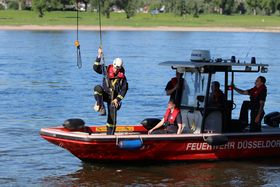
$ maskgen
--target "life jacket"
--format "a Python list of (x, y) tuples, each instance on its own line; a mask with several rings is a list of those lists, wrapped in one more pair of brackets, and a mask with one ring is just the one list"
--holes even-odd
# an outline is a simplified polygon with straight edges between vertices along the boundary
[(180, 109), (176, 108), (175, 107), (172, 114), (169, 113), (171, 113), (171, 109), (167, 109), (165, 114), (164, 117), (164, 122), (169, 122), (170, 124), (174, 124), (175, 120), (176, 120), (177, 116), (180, 112)]
[(123, 68), (119, 70), (116, 71), (116, 73), (114, 73), (113, 66), (112, 64), (108, 66), (107, 69), (108, 76), (110, 79), (117, 78), (124, 79), (125, 77)]
[(261, 85), (261, 86), (257, 88), (256, 85), (251, 91), (250, 96), (254, 98), (257, 98), (265, 89), (266, 91), (266, 86), (265, 85)]

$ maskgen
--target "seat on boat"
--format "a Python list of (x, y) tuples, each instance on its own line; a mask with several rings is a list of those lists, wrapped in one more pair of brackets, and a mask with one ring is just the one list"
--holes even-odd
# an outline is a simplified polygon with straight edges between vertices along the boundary
[(220, 108), (215, 107), (211, 107), (207, 109), (205, 121), (204, 130), (206, 132), (220, 133), (222, 132), (223, 122), (223, 113)]
[(199, 110), (181, 109), (181, 114), (183, 126), (183, 130), (182, 133), (199, 133), (201, 132), (202, 116), (201, 111)]

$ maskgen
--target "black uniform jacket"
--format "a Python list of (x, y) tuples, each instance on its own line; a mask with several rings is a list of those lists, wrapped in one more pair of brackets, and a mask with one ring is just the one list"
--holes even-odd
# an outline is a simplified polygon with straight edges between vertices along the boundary
[[(109, 86), (113, 89), (114, 93), (113, 99), (114, 98), (115, 100), (115, 98), (119, 101), (120, 101), (124, 98), (126, 94), (128, 89), (128, 85), (127, 80), (125, 76), (122, 78), (118, 78), (120, 77), (116, 76), (113, 78), (108, 78), (109, 80)], [(102, 74), (102, 65), (100, 64), (101, 58), (98, 58), (97, 56), (96, 61), (93, 66), (94, 71), (98, 73), (98, 74)], [(111, 94), (110, 89), (106, 83), (105, 77), (104, 77), (102, 86), (105, 92), (110, 95)], [(122, 66), (122, 69), (120, 70), (124, 75), (125, 71), (123, 67)], [(107, 70), (107, 66), (105, 69)]]

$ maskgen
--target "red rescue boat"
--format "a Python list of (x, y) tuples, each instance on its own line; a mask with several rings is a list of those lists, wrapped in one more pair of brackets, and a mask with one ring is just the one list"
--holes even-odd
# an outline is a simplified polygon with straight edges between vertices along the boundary
[[(260, 133), (231, 133), (217, 134), (213, 133), (197, 134), (165, 135), (147, 135), (147, 130), (141, 126), (125, 126), (118, 127), (117, 131), (124, 129), (132, 130), (134, 131), (127, 131), (117, 132), (116, 135), (106, 135), (104, 127), (104, 134), (97, 130), (101, 127), (90, 127), (92, 133), (76, 131), (70, 131), (62, 127), (45, 128), (41, 129), (41, 136), (48, 141), (67, 150), (80, 159), (84, 161), (104, 161), (117, 160), (121, 161), (144, 160), (164, 160), (169, 161), (200, 160), (227, 159), (250, 158), (265, 157), (280, 156), (280, 131), (269, 128), (265, 129)], [(215, 145), (214, 140), (219, 141), (227, 141), (221, 145)], [(125, 143), (134, 145), (124, 145)]]
[[(235, 110), (236, 105), (233, 99), (233, 90), (229, 88), (234, 81), (235, 74), (242, 73), (266, 73), (268, 64), (258, 64), (254, 61), (251, 63), (242, 63), (236, 62), (234, 56), (229, 60), (217, 59), (214, 61), (210, 60), (210, 53), (207, 51), (193, 51), (191, 62), (180, 61), (172, 62), (170, 61), (161, 63), (159, 65), (170, 66), (177, 71), (183, 74), (183, 86), (180, 90), (181, 96), (181, 113), (184, 128), (182, 134), (157, 134), (147, 135), (149, 129), (156, 125), (159, 119), (147, 119), (137, 125), (118, 126), (115, 135), (106, 135), (106, 127), (100, 126), (85, 126), (83, 121), (79, 119), (71, 119), (63, 126), (47, 128), (42, 128), (40, 132), (41, 136), (48, 141), (67, 150), (80, 159), (84, 161), (116, 161), (152, 160), (173, 161), (202, 160), (232, 159), (249, 158), (272, 157), (280, 156), (280, 131), (279, 127), (280, 117), (280, 112), (272, 112), (265, 116), (264, 120), (266, 124), (262, 124), (262, 132), (249, 132), (248, 127), (248, 119), (244, 119), (240, 116), (237, 120), (232, 118), (232, 110)], [(222, 110), (217, 107), (213, 107), (208, 104), (211, 87), (211, 82), (219, 80), (224, 87), (224, 91), (226, 99), (226, 109)]]

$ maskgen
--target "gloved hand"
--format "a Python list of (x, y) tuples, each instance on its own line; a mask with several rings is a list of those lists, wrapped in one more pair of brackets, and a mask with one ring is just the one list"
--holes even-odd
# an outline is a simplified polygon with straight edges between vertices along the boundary
[(119, 104), (118, 100), (116, 99), (115, 98), (112, 102), (112, 104), (116, 107), (114, 108), (118, 108)]
[(103, 54), (103, 51), (101, 47), (99, 47), (98, 50), (98, 58), (101, 58)]

